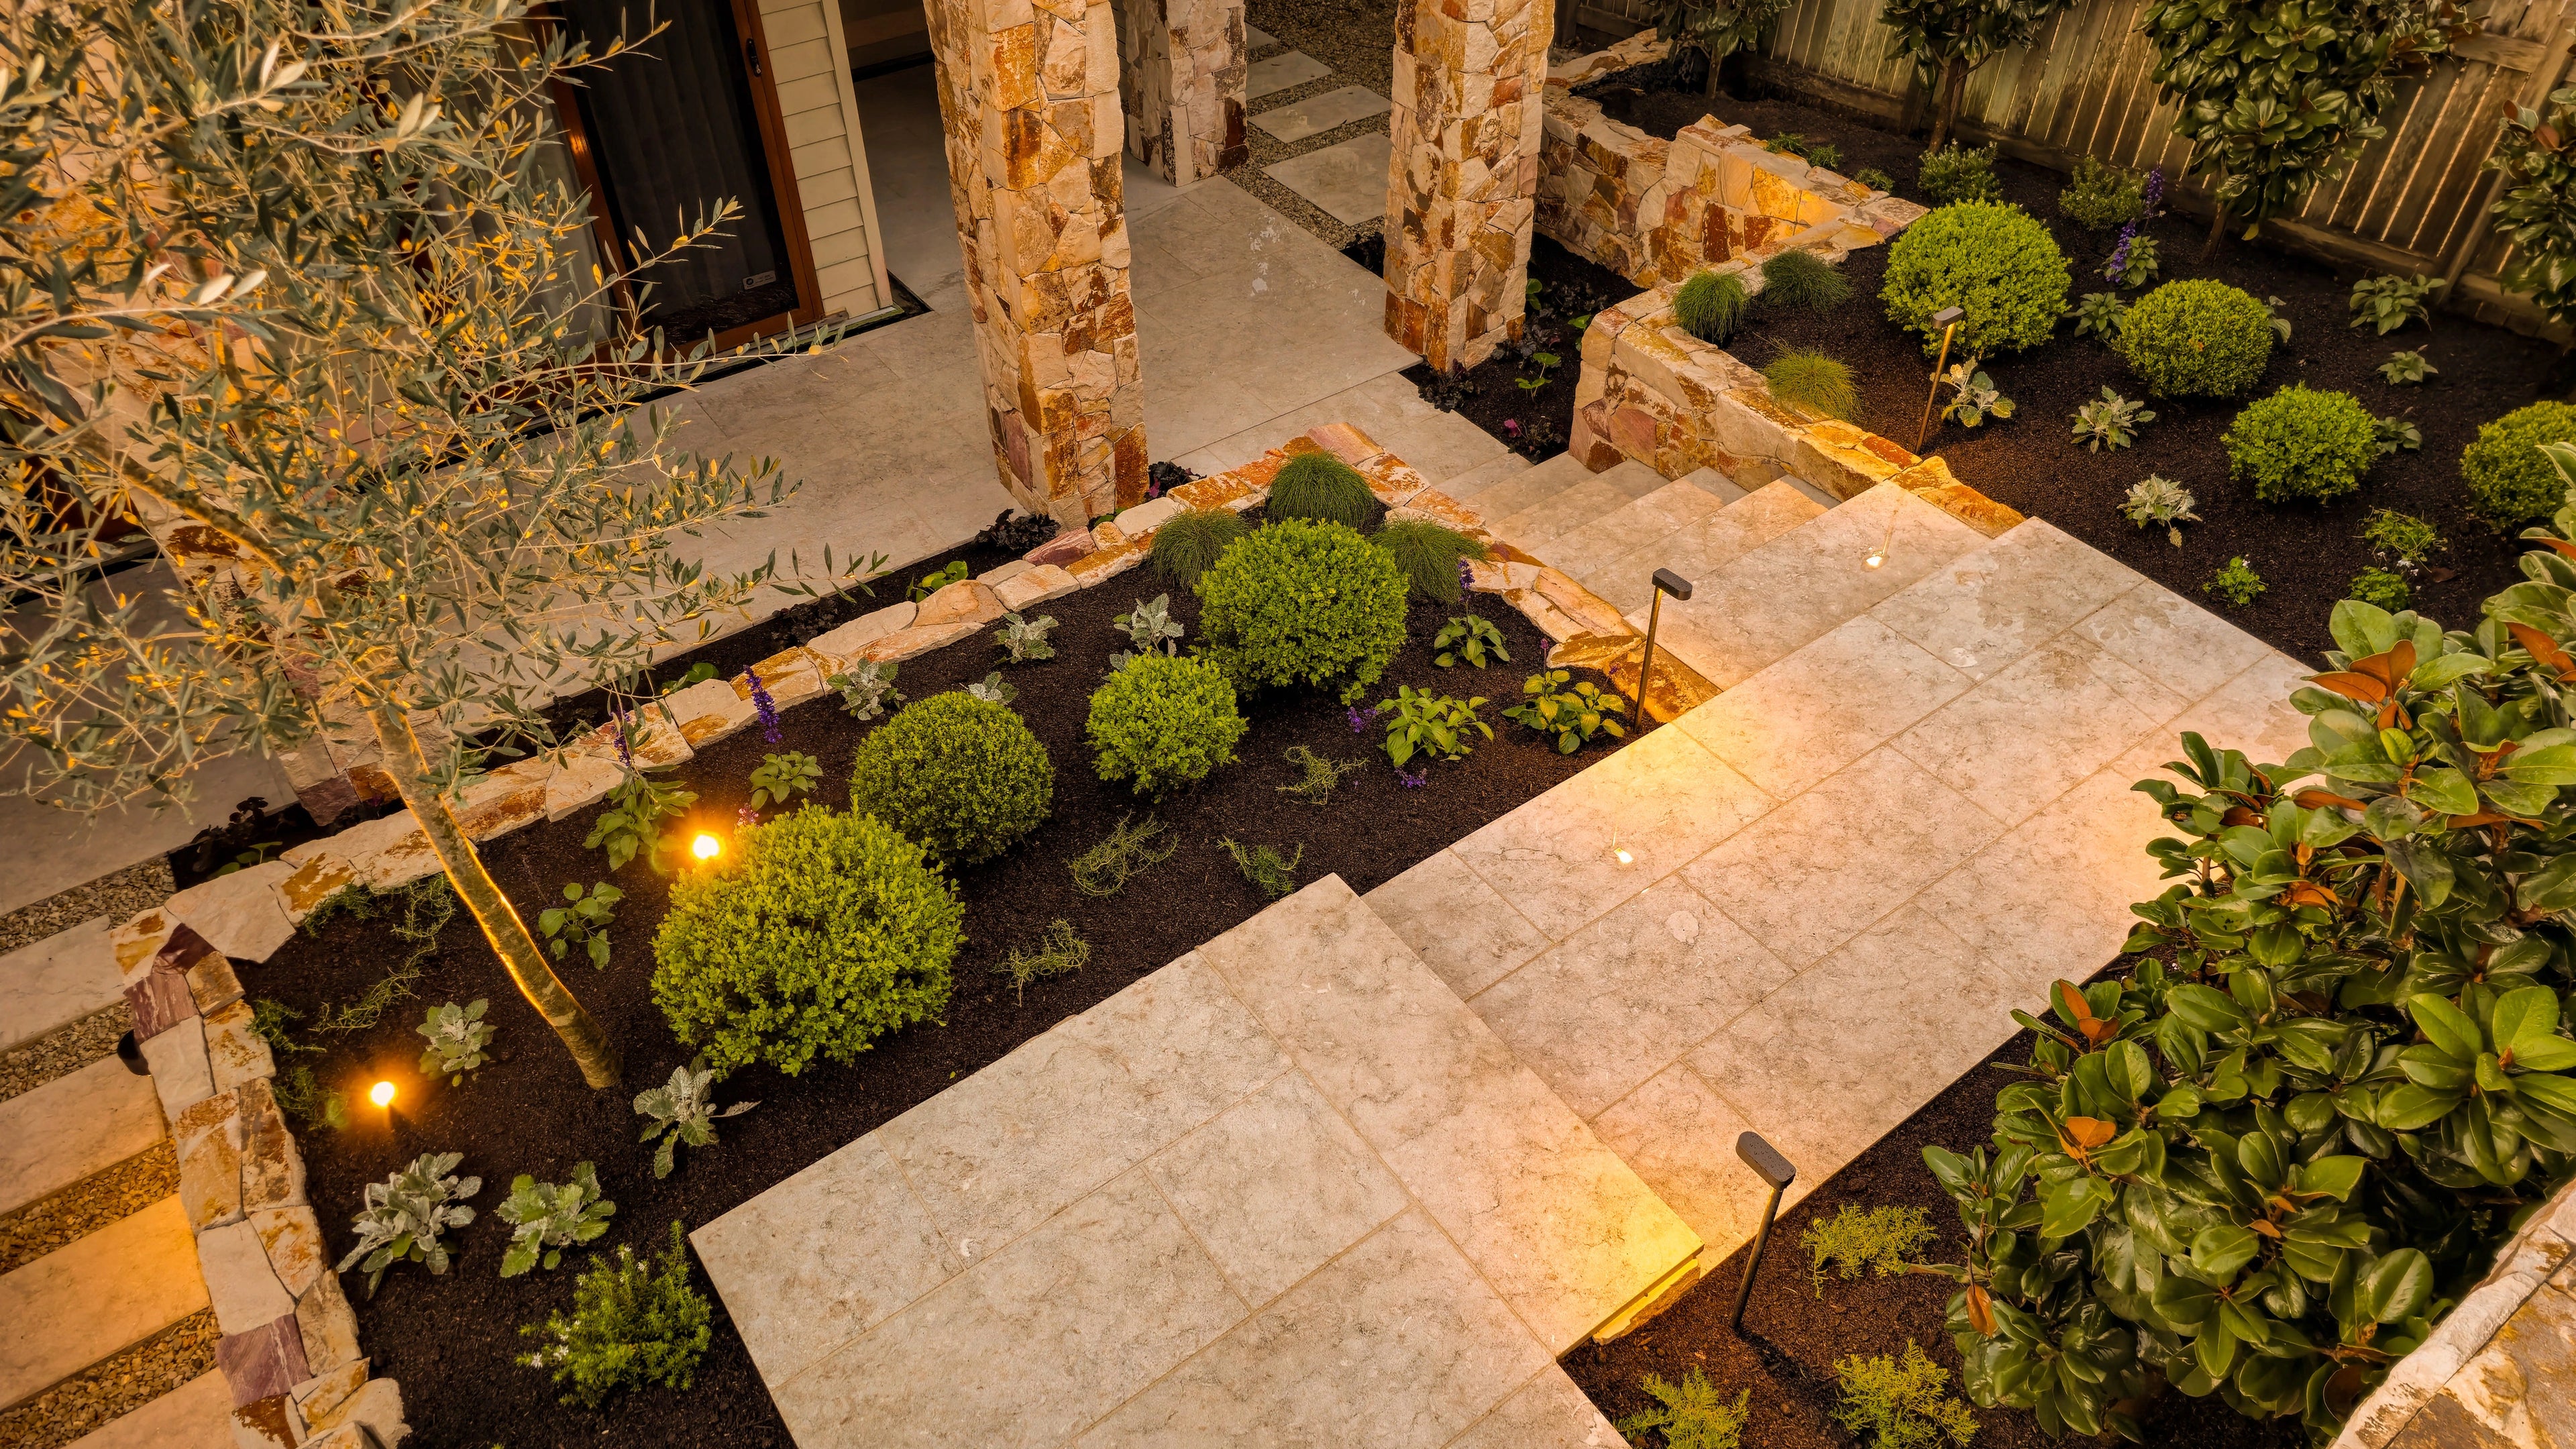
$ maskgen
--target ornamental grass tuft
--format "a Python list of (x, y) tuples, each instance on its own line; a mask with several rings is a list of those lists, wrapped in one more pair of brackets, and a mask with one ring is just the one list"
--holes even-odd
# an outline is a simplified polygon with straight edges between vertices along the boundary
[(1852, 372), (1846, 364), (1817, 350), (1787, 349), (1762, 369), (1762, 376), (1774, 399), (1816, 415), (1850, 421), (1857, 418), (1859, 399)]
[(1751, 303), (1745, 285), (1736, 274), (1701, 271), (1688, 278), (1674, 293), (1672, 304), (1675, 321), (1691, 336), (1713, 345), (1724, 346), (1742, 325)]
[(1764, 286), (1757, 300), (1765, 310), (1801, 309), (1822, 317), (1851, 299), (1854, 289), (1839, 269), (1811, 252), (1793, 247), (1766, 259), (1761, 266)]
[(1281, 467), (1271, 482), (1264, 515), (1270, 523), (1293, 519), (1328, 521), (1363, 531), (1375, 520), (1381, 506), (1364, 477), (1351, 467), (1329, 453), (1318, 451), (1298, 454)]
[(1175, 586), (1188, 587), (1222, 554), (1225, 548), (1250, 531), (1238, 513), (1226, 508), (1191, 508), (1172, 516), (1153, 532), (1147, 558), (1157, 573)]

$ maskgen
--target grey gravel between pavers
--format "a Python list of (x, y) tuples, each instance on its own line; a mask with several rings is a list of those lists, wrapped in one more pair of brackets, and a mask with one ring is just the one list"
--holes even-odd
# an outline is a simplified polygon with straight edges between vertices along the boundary
[[(1329, 66), (1330, 74), (1248, 101), (1247, 111), (1254, 115), (1352, 86), (1391, 96), (1393, 4), (1380, 0), (1344, 5), (1325, 0), (1263, 0), (1254, 19), (1280, 48), (1293, 48)], [(1379, 230), (1378, 218), (1347, 225), (1267, 174), (1270, 165), (1387, 129), (1386, 114), (1362, 117), (1287, 143), (1254, 126), (1247, 126), (1248, 162), (1226, 173), (1228, 178), (1332, 247), (1340, 249)], [(1252, 50), (1251, 59), (1268, 58), (1271, 47)]]
[(20, 948), (101, 915), (120, 920), (159, 904), (177, 889), (165, 858), (157, 856), (0, 916), (0, 954)]
[(0, 1275), (12, 1270), (178, 1191), (179, 1182), (174, 1142), (166, 1136), (156, 1144), (73, 1185), (0, 1218)]
[(5, 1101), (79, 1069), (114, 1052), (118, 1040), (134, 1026), (130, 1005), (122, 1001), (0, 1057), (0, 1101)]
[(210, 1307), (190, 1316), (143, 1343), (123, 1351), (0, 1414), (0, 1443), (15, 1449), (59, 1449), (216, 1368), (215, 1347), (222, 1334)]

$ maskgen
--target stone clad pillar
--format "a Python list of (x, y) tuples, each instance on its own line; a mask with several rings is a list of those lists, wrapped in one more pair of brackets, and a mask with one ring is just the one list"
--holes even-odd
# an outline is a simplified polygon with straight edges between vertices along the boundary
[(1109, 0), (924, 0), (934, 47), (952, 191), (983, 377), (988, 424), (1001, 479), (1022, 505), (1076, 526), (1143, 497), (1148, 463), (1122, 195), (1118, 41)]
[(1243, 0), (1120, 0), (1118, 16), (1123, 78), (1121, 89), (1127, 125), (1127, 150), (1177, 186), (1188, 186), (1247, 160), (1244, 112), (1247, 47)]
[(1388, 335), (1442, 371), (1474, 365), (1521, 332), (1536, 189), (1552, 0), (1400, 0), (1393, 63), (1390, 173), (1384, 220)]

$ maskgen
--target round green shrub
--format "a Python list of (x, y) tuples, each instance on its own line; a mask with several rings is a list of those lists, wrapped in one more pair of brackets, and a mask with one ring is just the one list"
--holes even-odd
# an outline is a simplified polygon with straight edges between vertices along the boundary
[(2554, 441), (2576, 441), (2576, 406), (2556, 401), (2536, 402), (2481, 426), (2478, 436), (2463, 452), (2460, 468), (2472, 497), (2471, 509), (2500, 530), (2554, 514), (2565, 500), (2566, 485), (2539, 446)]
[(2164, 397), (2195, 396), (2230, 398), (2244, 395), (2259, 382), (2276, 340), (2271, 311), (2264, 303), (2239, 289), (2210, 279), (2168, 282), (2145, 295), (2128, 309), (2114, 345), (2151, 394)]
[(1353, 530), (1335, 523), (1293, 519), (1269, 523), (1230, 547), (1195, 585), (1202, 602), (1200, 626), (1207, 654), (1240, 686), (1318, 685), (1345, 678), (1344, 701), (1354, 700), (1375, 682), (1404, 642), (1406, 580), (1393, 558)]
[(794, 1076), (817, 1056), (845, 1064), (882, 1034), (941, 1014), (950, 996), (950, 965), (962, 941), (962, 904), (921, 848), (878, 819), (809, 806), (739, 832), (726, 858), (680, 876), (656, 936), (652, 995), (681, 1043), (705, 1051), (708, 1065), (721, 1073), (760, 1061)]
[(2240, 411), (2223, 437), (2234, 477), (2252, 479), (2259, 501), (2332, 500), (2356, 491), (2378, 453), (2373, 415), (2351, 395), (2292, 384)]
[(2027, 349), (2048, 342), (2066, 305), (2070, 268), (2046, 226), (2016, 206), (1980, 200), (1935, 209), (1900, 234), (1890, 251), (1881, 294), (1891, 320), (1925, 337), (1927, 351), (1938, 344), (1941, 331), (1931, 318), (1953, 305), (1965, 311), (1953, 352), (1979, 357)]
[(853, 761), (852, 809), (881, 819), (948, 864), (971, 865), (996, 856), (1047, 818), (1052, 804), (1053, 770), (1044, 746), (1012, 709), (960, 692), (928, 696), (900, 710), (862, 742)]
[(1330, 521), (1356, 529), (1367, 528), (1377, 511), (1378, 501), (1363, 476), (1329, 452), (1314, 451), (1293, 456), (1273, 477), (1265, 507), (1265, 518), (1274, 522), (1286, 519), (1308, 519)]
[(1672, 305), (1676, 323), (1695, 338), (1713, 345), (1724, 345), (1742, 324), (1751, 303), (1744, 282), (1735, 274), (1703, 271), (1693, 274), (1675, 292)]
[(1146, 654), (1117, 669), (1091, 697), (1087, 732), (1097, 754), (1097, 769), (1102, 780), (1132, 780), (1136, 793), (1160, 796), (1176, 786), (1200, 781), (1215, 769), (1234, 760), (1232, 748), (1249, 727), (1238, 709), (1236, 692), (1222, 671), (1207, 660)]

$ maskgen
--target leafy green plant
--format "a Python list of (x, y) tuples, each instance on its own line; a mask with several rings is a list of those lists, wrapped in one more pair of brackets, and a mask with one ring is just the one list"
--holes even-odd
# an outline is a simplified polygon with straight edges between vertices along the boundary
[(840, 693), (845, 710), (857, 720), (862, 722), (876, 718), (885, 712), (889, 704), (902, 705), (906, 697), (892, 686), (900, 671), (898, 663), (863, 660), (852, 669), (832, 674), (826, 684)]
[(1040, 616), (1035, 619), (1026, 618), (1019, 611), (1008, 611), (1002, 617), (1002, 627), (992, 636), (1004, 652), (1004, 662), (1015, 664), (1054, 658), (1055, 649), (1048, 637), (1058, 624), (1053, 616)]
[(2471, 498), (2470, 509), (2499, 530), (2530, 520), (2550, 516), (2566, 499), (2568, 485), (2541, 450), (2550, 442), (2576, 441), (2576, 405), (2545, 399), (2484, 424), (2463, 453), (2459, 464)]
[(1817, 1297), (1822, 1298), (1826, 1268), (1830, 1266), (1846, 1281), (1859, 1279), (1866, 1270), (1883, 1277), (1903, 1274), (1919, 1261), (1921, 1250), (1939, 1237), (1924, 1208), (1895, 1206), (1864, 1209), (1847, 1203), (1832, 1218), (1811, 1220), (1802, 1233), (1802, 1242), (1811, 1256), (1811, 1276)]
[(982, 680), (970, 682), (962, 687), (961, 693), (974, 700), (997, 706), (1007, 706), (1015, 700), (1018, 692), (1016, 685), (1004, 680), (999, 671), (995, 670), (987, 674)]
[(304, 1129), (345, 1130), (350, 1120), (346, 1096), (342, 1091), (322, 1088), (310, 1066), (297, 1065), (290, 1071), (281, 1071), (271, 1079), (272, 1094), (280, 1109), (293, 1124)]
[(1327, 806), (1343, 778), (1365, 768), (1365, 761), (1337, 761), (1318, 755), (1304, 745), (1294, 745), (1285, 750), (1284, 759), (1302, 772), (1297, 783), (1275, 787), (1278, 792), (1295, 795), (1304, 803), (1319, 807)]
[(1992, 172), (1998, 152), (1994, 146), (1972, 147), (1952, 144), (1924, 152), (1918, 163), (1918, 188), (1925, 199), (1935, 207), (1971, 202), (2001, 202), (2002, 196), (2001, 182)]
[(2383, 559), (2393, 559), (2404, 569), (2413, 569), (2426, 563), (2434, 552), (2448, 547), (2433, 525), (2421, 519), (2381, 507), (2373, 512), (2365, 522), (2362, 536)]
[(1365, 477), (1329, 452), (1313, 451), (1292, 456), (1272, 479), (1265, 507), (1265, 519), (1273, 525), (1287, 519), (1331, 522), (1356, 530), (1368, 528), (1378, 510), (1378, 502)]
[(2117, 348), (2151, 394), (2160, 397), (2237, 397), (2250, 390), (2262, 376), (2275, 344), (2271, 309), (2241, 290), (2213, 280), (2187, 280), (2167, 283), (2142, 297), (2128, 312)]
[(1559, 754), (1573, 754), (1600, 733), (1615, 739), (1624, 737), (1625, 729), (1619, 721), (1627, 712), (1627, 701), (1587, 681), (1573, 682), (1568, 670), (1554, 669), (1529, 676), (1524, 682), (1522, 702), (1503, 711), (1504, 716), (1540, 733), (1553, 736)]
[(2354, 284), (2349, 301), (2351, 316), (2348, 324), (2355, 329), (2371, 326), (2382, 337), (2415, 321), (2430, 323), (2430, 302), (2449, 285), (2446, 281), (2421, 274), (2409, 278), (2386, 274), (2361, 279)]
[(2268, 587), (2242, 555), (2233, 558), (2201, 586), (2203, 591), (2215, 595), (2234, 607), (2245, 607)]
[(2102, 389), (2102, 400), (2078, 405), (2072, 428), (2074, 439), (2085, 444), (2088, 451), (2124, 448), (2133, 445), (2136, 428), (2158, 416), (2141, 402), (2124, 399), (2106, 384)]
[(1535, 351), (1528, 360), (1539, 369), (1535, 376), (1513, 378), (1515, 386), (1526, 392), (1534, 392), (1545, 387), (1551, 370), (1560, 364), (1561, 358), (1555, 353), (1544, 351)]
[(1219, 839), (1218, 845), (1227, 851), (1245, 879), (1259, 889), (1267, 899), (1280, 899), (1296, 890), (1295, 870), (1302, 857), (1302, 844), (1296, 846), (1290, 854), (1283, 856), (1276, 847), (1266, 844), (1246, 846), (1228, 837)]
[(2497, 236), (2513, 246), (2503, 279), (2509, 288), (2530, 293), (2545, 315), (2562, 325), (2576, 319), (2576, 85), (2553, 91), (2539, 108), (2508, 105), (2494, 149), (2485, 165), (2502, 173), (2503, 187), (2492, 208)]
[(1678, 1385), (1651, 1373), (1644, 1375), (1639, 1386), (1658, 1406), (1620, 1420), (1614, 1427), (1632, 1443), (1639, 1443), (1643, 1434), (1661, 1432), (1664, 1449), (1740, 1449), (1742, 1432), (1749, 1417), (1749, 1389), (1739, 1391), (1732, 1403), (1727, 1402), (1695, 1364)]
[(542, 1346), (516, 1359), (523, 1366), (552, 1370), (553, 1382), (570, 1387), (561, 1402), (598, 1409), (616, 1392), (651, 1386), (685, 1390), (692, 1386), (695, 1368), (712, 1341), (712, 1304), (691, 1285), (684, 1229), (676, 1220), (656, 1270), (620, 1244), (612, 1264), (593, 1256), (590, 1268), (577, 1279), (573, 1313), (551, 1313), (543, 1324), (523, 1325), (521, 1335), (540, 1339)]
[(1495, 624), (1481, 616), (1469, 615), (1450, 618), (1434, 636), (1432, 646), (1437, 652), (1433, 661), (1436, 667), (1451, 668), (1462, 659), (1474, 668), (1487, 668), (1489, 653), (1494, 661), (1509, 662), (1510, 658), (1503, 635)]
[(1149, 654), (1159, 651), (1167, 655), (1177, 655), (1179, 642), (1185, 635), (1185, 628), (1169, 616), (1169, 594), (1159, 594), (1152, 601), (1139, 601), (1130, 612), (1113, 618), (1112, 627), (1129, 639), (1136, 653)]
[(1761, 371), (1767, 388), (1775, 399), (1812, 414), (1851, 421), (1858, 415), (1859, 395), (1849, 366), (1819, 351), (1792, 348), (1784, 350)]
[(1700, 52), (1707, 60), (1709, 93), (1716, 94), (1716, 75), (1727, 55), (1754, 48), (1790, 0), (1657, 0), (1655, 10), (1657, 37), (1673, 45), (1677, 56), (1683, 46)]
[(1015, 947), (989, 969), (1008, 978), (1014, 987), (1016, 999), (1024, 1001), (1025, 987), (1034, 981), (1070, 973), (1089, 963), (1091, 948), (1066, 919), (1058, 918), (1050, 923), (1037, 946), (1029, 951)]
[(1342, 680), (1341, 697), (1348, 703), (1373, 686), (1403, 643), (1407, 581), (1391, 557), (1349, 528), (1333, 523), (1294, 519), (1266, 524), (1232, 548), (1200, 579), (1201, 627), (1206, 653), (1242, 687), (1319, 686)]
[(1877, 193), (1892, 193), (1895, 184), (1893, 178), (1884, 171), (1874, 167), (1864, 167), (1854, 174), (1852, 180)]
[(2440, 372), (2419, 351), (2403, 350), (2393, 353), (2377, 367), (2377, 371), (2391, 386), (2420, 385), (2427, 378)]
[(2117, 349), (2131, 305), (2117, 292), (2087, 293), (2074, 309), (2077, 337), (2090, 335)]
[(2016, 408), (2012, 400), (2002, 395), (1988, 374), (1978, 366), (1978, 358), (1954, 364), (1944, 373), (1937, 375), (1937, 385), (1951, 389), (1952, 397), (1942, 408), (1943, 419), (1959, 421), (1963, 426), (1975, 428), (1990, 418), (1998, 420), (2009, 419)]
[(1222, 671), (1204, 659), (1146, 655), (1113, 673), (1091, 696), (1086, 734), (1096, 753), (1096, 768), (1102, 780), (1130, 780), (1136, 793), (1160, 796), (1179, 786), (1196, 782), (1235, 759), (1233, 748), (1249, 727), (1238, 708), (1235, 690)]
[(600, 882), (586, 891), (579, 882), (571, 882), (564, 887), (565, 906), (548, 908), (539, 915), (539, 928), (556, 960), (564, 960), (572, 948), (581, 948), (596, 969), (605, 969), (610, 962), (611, 948), (608, 931), (614, 920), (613, 908), (623, 897), (623, 892), (607, 882)]
[(1475, 747), (1470, 731), (1479, 732), (1489, 741), (1494, 735), (1490, 726), (1476, 717), (1476, 711), (1486, 702), (1481, 696), (1463, 699), (1400, 686), (1397, 697), (1379, 701), (1377, 709), (1386, 730), (1384, 747), (1393, 764), (1400, 769), (1417, 754), (1448, 761), (1463, 760)]
[(386, 1268), (400, 1261), (421, 1262), (432, 1275), (442, 1275), (451, 1263), (451, 1252), (443, 1237), (447, 1229), (470, 1225), (476, 1213), (463, 1202), (480, 1191), (481, 1178), (454, 1176), (461, 1153), (423, 1154), (382, 1182), (368, 1184), (362, 1191), (362, 1210), (351, 1225), (358, 1242), (335, 1267), (341, 1273), (358, 1264), (368, 1275), (368, 1291), (371, 1298)]
[[(1189, 588), (1224, 551), (1249, 530), (1240, 515), (1229, 508), (1187, 508), (1165, 520), (1152, 534), (1147, 560), (1159, 576), (1175, 585)], [(1140, 642), (1139, 648), (1151, 646)]]
[(484, 998), (478, 998), (462, 1007), (452, 1002), (431, 1008), (422, 1024), (413, 1029), (429, 1042), (418, 1064), (423, 1075), (449, 1077), (451, 1087), (463, 1084), (465, 1077), (489, 1062), (488, 1050), (495, 1029), (483, 1020), (489, 1001)]
[(658, 874), (668, 874), (664, 861), (661, 822), (681, 816), (696, 801), (696, 793), (654, 776), (648, 769), (631, 768), (609, 794), (607, 807), (596, 817), (584, 841), (584, 849), (606, 849), (609, 871), (617, 871), (642, 851), (648, 867)]
[(2134, 227), (2125, 229), (2114, 250), (2106, 260), (2101, 276), (2123, 290), (2142, 286), (2155, 279), (2160, 269), (2159, 247), (2153, 235)]
[(1927, 354), (1939, 346), (1944, 329), (1931, 319), (1953, 305), (1964, 310), (1955, 345), (1978, 356), (2029, 349), (2049, 342), (2065, 309), (2070, 277), (2067, 261), (2046, 227), (2016, 206), (1981, 201), (1942, 206), (1901, 232), (1889, 250), (1881, 293), (1889, 319), (1922, 337)]
[(1764, 260), (1760, 268), (1764, 283), (1756, 301), (1766, 310), (1797, 309), (1819, 316), (1828, 315), (1852, 298), (1853, 288), (1839, 269), (1816, 254), (1799, 247), (1789, 247)]
[(2197, 498), (2180, 482), (2156, 474), (2132, 485), (2123, 498), (2122, 511), (2137, 527), (2161, 526), (2166, 529), (2170, 543), (2179, 548), (2182, 542), (2180, 523), (2200, 521), (2195, 509)]
[(526, 1173), (514, 1178), (509, 1197), (496, 1208), (496, 1215), (513, 1226), (512, 1238), (500, 1265), (500, 1277), (515, 1277), (541, 1265), (550, 1271), (559, 1265), (563, 1248), (593, 1241), (607, 1232), (616, 1204), (602, 1197), (593, 1163), (584, 1160), (576, 1165), (571, 1181), (560, 1184), (540, 1183)]
[(681, 1043), (700, 1049), (719, 1074), (759, 1061), (796, 1076), (818, 1056), (846, 1064), (882, 1034), (940, 1015), (949, 997), (951, 963), (961, 943), (962, 905), (923, 850), (875, 815), (806, 809), (740, 831), (725, 858), (678, 880), (656, 937), (652, 996)]
[(2059, 193), (2058, 204), (2062, 215), (2091, 231), (2111, 231), (2145, 216), (2144, 174), (2087, 155), (2079, 159), (2070, 185)]
[(1142, 824), (1131, 827), (1124, 815), (1109, 835), (1068, 863), (1076, 889), (1088, 896), (1104, 898), (1116, 895), (1136, 874), (1167, 859), (1178, 849), (1178, 840), (1160, 838), (1166, 828), (1149, 815)]
[(755, 812), (773, 804), (783, 804), (794, 795), (812, 793), (822, 774), (820, 762), (814, 757), (798, 752), (764, 754), (763, 763), (751, 772), (749, 780), (754, 787), (749, 805)]
[(1463, 533), (1426, 518), (1391, 518), (1369, 539), (1372, 544), (1389, 555), (1406, 578), (1410, 593), (1442, 602), (1454, 602), (1463, 596), (1462, 560), (1483, 560), (1490, 554), (1487, 546)]
[(1969, 1406), (1946, 1394), (1949, 1375), (1909, 1339), (1903, 1357), (1847, 1355), (1834, 1364), (1841, 1399), (1832, 1416), (1872, 1449), (1929, 1449), (1946, 1439), (1951, 1445), (1967, 1445), (1978, 1427)]
[(855, 755), (852, 782), (852, 811), (877, 817), (942, 860), (957, 865), (973, 865), (997, 856), (1048, 818), (1053, 802), (1054, 769), (1043, 745), (1008, 706), (960, 691), (935, 695), (906, 706), (862, 741)]
[(2395, 611), (2405, 609), (2412, 600), (2411, 584), (2405, 575), (2377, 566), (2367, 566), (2357, 572), (2348, 585), (2347, 593), (2350, 597), (2386, 610)]
[(717, 1076), (701, 1053), (686, 1065), (675, 1067), (667, 1083), (639, 1093), (632, 1102), (634, 1114), (649, 1119), (638, 1141), (659, 1141), (654, 1160), (654, 1175), (658, 1179), (666, 1178), (674, 1168), (676, 1148), (683, 1145), (694, 1149), (717, 1143), (713, 1122), (751, 1110), (758, 1103), (744, 1100), (718, 1110), (712, 1096)]
[(2232, 477), (2254, 481), (2256, 498), (2267, 503), (2303, 499), (2326, 501), (2354, 492), (2379, 455), (2374, 417), (2351, 395), (2291, 384), (2241, 410), (2221, 439), (2229, 454)]
[(1726, 344), (1743, 323), (1750, 308), (1750, 299), (1743, 281), (1732, 272), (1722, 273), (1702, 270), (1687, 278), (1673, 293), (1672, 308), (1676, 324), (1695, 339), (1718, 346)]
[(963, 581), (969, 576), (969, 565), (961, 558), (915, 580), (907, 590), (907, 599), (917, 602), (951, 584)]
[(316, 1012), (314, 1032), (339, 1034), (372, 1029), (395, 1000), (411, 998), (425, 963), (438, 954), (438, 937), (455, 914), (456, 899), (447, 877), (431, 875), (403, 888), (403, 920), (388, 929), (410, 949), (357, 999), (344, 1006), (325, 1001)]
[(1773, 153), (1795, 156), (1816, 166), (1834, 170), (1840, 163), (1839, 148), (1829, 143), (1808, 140), (1801, 132), (1784, 132), (1762, 142), (1764, 149)]
[(2286, 304), (2279, 296), (2266, 295), (2265, 304), (2271, 315), (2269, 320), (2278, 342), (2285, 344), (2291, 339), (2293, 329), (2292, 322), (2283, 314)]
[(2419, 451), (2423, 441), (2420, 427), (2399, 415), (2382, 415), (2374, 418), (2374, 432), (2378, 453), (2382, 457), (2393, 456), (2401, 451)]

